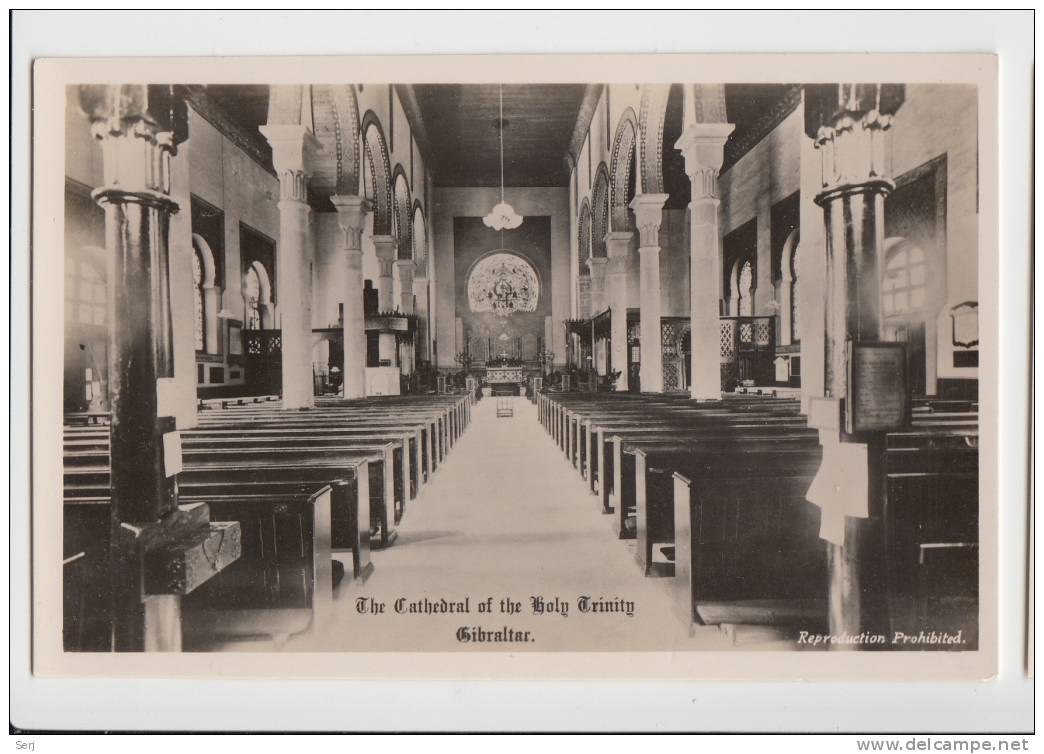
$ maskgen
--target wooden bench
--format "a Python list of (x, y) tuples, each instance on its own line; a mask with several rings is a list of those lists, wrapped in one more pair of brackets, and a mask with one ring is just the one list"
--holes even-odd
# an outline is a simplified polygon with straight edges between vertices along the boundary
[(387, 430), (418, 431), (422, 434), (421, 451), (424, 462), (425, 479), (430, 478), (431, 474), (444, 459), (448, 448), (448, 441), (442, 436), (442, 418), (426, 415), (403, 415), (380, 411), (376, 412), (347, 410), (312, 409), (305, 411), (216, 412), (211, 417), (200, 417), (200, 428), (297, 427), (318, 427), (345, 428), (350, 427)]
[[(654, 573), (653, 556), (655, 546), (674, 546), (674, 491), (673, 474), (677, 472), (700, 481), (718, 476), (748, 476), (753, 478), (763, 474), (778, 475), (794, 470), (810, 469), (814, 476), (822, 456), (817, 433), (806, 430), (796, 434), (779, 433), (775, 435), (692, 438), (675, 438), (668, 442), (640, 442), (625, 450), (625, 457), (633, 457), (633, 480), (623, 488), (633, 490), (633, 497), (624, 500), (619, 507), (618, 532), (632, 531), (637, 541), (636, 559), (645, 576)], [(666, 568), (662, 572), (669, 576), (672, 569)]]
[[(967, 429), (962, 435), (939, 431), (890, 433), (885, 453), (884, 538), (889, 621), (888, 630), (915, 634), (921, 631), (962, 631), (966, 643), (960, 646), (936, 645), (927, 649), (976, 649), (978, 638), (978, 602), (979, 486), (977, 441), (969, 445)], [(904, 648), (925, 649), (920, 644)]]
[[(181, 495), (182, 504), (205, 500), (215, 521), (237, 521), (242, 535), (242, 557), (183, 600), (183, 646), (188, 650), (219, 638), (247, 638), (265, 635), (278, 640), (324, 622), (333, 596), (332, 555), (330, 548), (330, 516), (332, 488), (306, 474), (293, 479), (273, 478), (266, 480), (264, 493), (240, 493), (234, 481), (218, 493), (210, 491), (202, 498), (189, 494)], [(108, 651), (108, 551), (110, 520), (107, 475), (95, 470), (81, 470), (67, 478), (63, 518), (67, 543), (79, 538), (89, 543), (84, 555), (94, 560), (90, 568), (77, 649)]]
[(803, 499), (819, 465), (813, 454), (808, 454), (808, 463), (799, 463), (797, 468), (784, 469), (777, 466), (772, 472), (731, 476), (721, 475), (694, 480), (680, 472), (674, 472), (674, 551), (675, 575), (671, 583), (677, 612), (686, 625), (764, 625), (779, 626), (794, 625), (809, 631), (825, 630), (827, 622), (827, 544), (819, 538), (819, 508)]
[(620, 518), (620, 500), (633, 501), (633, 492), (624, 489), (624, 482), (633, 478), (633, 457), (623, 454), (624, 443), (630, 441), (651, 440), (661, 436), (667, 431), (675, 435), (687, 433), (697, 438), (701, 433), (735, 434), (740, 437), (747, 433), (753, 436), (769, 430), (789, 432), (799, 432), (806, 429), (804, 420), (798, 417), (779, 418), (754, 418), (725, 415), (708, 416), (682, 423), (649, 422), (643, 425), (622, 426), (615, 424), (597, 427), (594, 431), (596, 441), (593, 450), (598, 459), (596, 472), (597, 490), (602, 513), (614, 513)]

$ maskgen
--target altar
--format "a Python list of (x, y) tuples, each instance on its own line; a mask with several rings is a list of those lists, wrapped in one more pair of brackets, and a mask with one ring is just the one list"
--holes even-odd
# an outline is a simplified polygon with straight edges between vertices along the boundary
[(521, 395), (521, 385), (526, 382), (525, 369), (521, 366), (486, 367), (486, 381), (490, 386), (492, 395)]

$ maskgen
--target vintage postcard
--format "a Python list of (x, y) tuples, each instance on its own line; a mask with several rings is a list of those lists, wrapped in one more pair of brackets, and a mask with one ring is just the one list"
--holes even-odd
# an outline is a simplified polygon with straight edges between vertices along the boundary
[(34, 66), (33, 303), (33, 672), (39, 675), (400, 678), (845, 679), (985, 679), (997, 669), (998, 65), (994, 55), (559, 55), (253, 59), (39, 60)]

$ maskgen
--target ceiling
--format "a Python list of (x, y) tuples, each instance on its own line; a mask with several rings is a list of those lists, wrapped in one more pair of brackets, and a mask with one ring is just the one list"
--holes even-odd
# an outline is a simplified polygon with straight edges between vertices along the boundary
[[(432, 149), (434, 181), (439, 186), (498, 186), (500, 182), (498, 131), (494, 125), (499, 118), (499, 85), (448, 85), (417, 85), (413, 87), (419, 109)], [(510, 186), (566, 186), (569, 178), (564, 159), (587, 87), (583, 84), (553, 84), (549, 85), (505, 85), (503, 89), (504, 107), (504, 182)]]
[[(498, 186), (501, 179), (497, 123), (500, 118), (498, 85), (427, 84), (410, 86), (430, 148), (434, 182), (440, 186)], [(504, 85), (504, 179), (507, 186), (564, 186), (569, 182), (565, 158), (587, 88), (586, 84), (511, 85)], [(725, 171), (789, 112), (796, 91), (794, 85), (730, 84), (725, 87), (727, 118), (737, 126), (726, 144)], [(271, 170), (271, 150), (258, 129), (267, 121), (268, 85), (213, 85), (205, 87), (207, 98), (219, 109), (230, 136), (252, 153)], [(679, 207), (688, 202), (688, 183), (680, 153), (672, 148), (681, 131), (682, 86), (674, 85), (670, 96), (664, 137), (665, 175), (668, 193), (678, 197)]]

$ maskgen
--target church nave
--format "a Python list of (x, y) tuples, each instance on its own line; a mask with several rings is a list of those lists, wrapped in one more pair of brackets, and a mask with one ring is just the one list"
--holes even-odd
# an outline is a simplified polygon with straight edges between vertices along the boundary
[[(684, 622), (674, 613), (664, 585), (643, 577), (634, 560), (634, 540), (619, 540), (613, 531), (611, 517), (602, 514), (596, 497), (583, 485), (538, 423), (536, 406), (523, 398), (513, 397), (514, 417), (498, 418), (493, 397), (474, 405), (471, 424), (443, 468), (438, 470), (401, 525), (396, 545), (379, 555), (379, 575), (364, 584), (346, 584), (338, 592), (327, 629), (289, 640), (287, 651), (403, 650), (446, 651), (461, 648), (454, 635), (460, 626), (509, 627), (531, 632), (533, 643), (471, 644), (470, 649), (585, 650), (595, 641), (606, 650), (724, 649), (731, 644), (717, 627), (702, 627), (690, 638)], [(470, 614), (395, 615), (395, 600), (418, 601), (424, 598), (461, 602), (468, 597)], [(633, 605), (633, 617), (621, 612), (580, 614), (577, 601), (581, 597)], [(357, 599), (384, 602), (386, 614), (358, 613)], [(521, 603), (521, 613), (510, 615), (500, 612), (500, 600), (509, 597)], [(495, 612), (490, 615), (477, 613), (479, 600), (493, 595)], [(534, 614), (533, 596), (545, 601), (547, 613)], [(569, 602), (562, 615), (561, 601)]]

